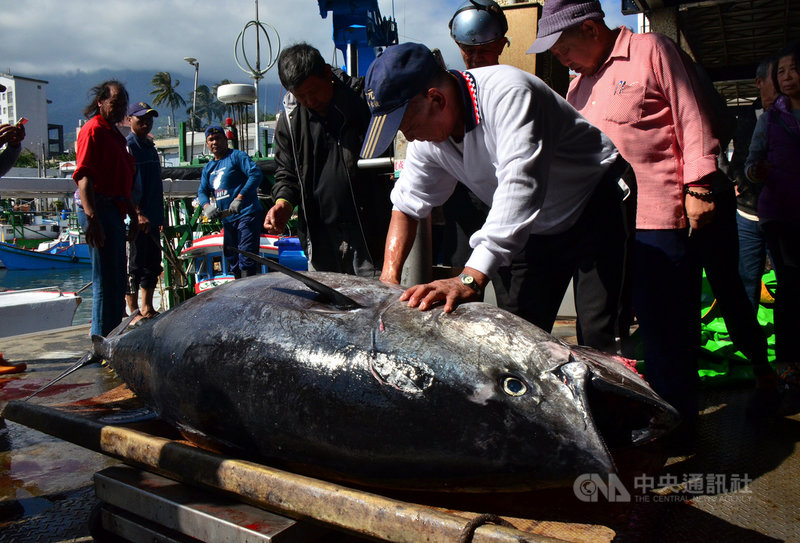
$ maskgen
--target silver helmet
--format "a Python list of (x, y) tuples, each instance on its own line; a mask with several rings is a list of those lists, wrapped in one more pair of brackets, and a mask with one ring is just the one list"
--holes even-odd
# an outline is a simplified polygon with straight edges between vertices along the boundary
[(500, 6), (494, 0), (468, 0), (458, 9), (449, 22), (451, 36), (457, 44), (468, 45), (478, 45), (488, 43), (503, 37), (508, 29), (507, 20)]

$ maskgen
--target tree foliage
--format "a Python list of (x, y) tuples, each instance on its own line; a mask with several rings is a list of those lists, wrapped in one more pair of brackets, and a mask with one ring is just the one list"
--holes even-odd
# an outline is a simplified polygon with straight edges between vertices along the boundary
[(15, 167), (22, 168), (37, 168), (39, 165), (39, 159), (34, 153), (27, 149), (23, 149), (20, 154), (15, 164)]
[[(192, 124), (199, 130), (201, 127), (213, 124), (215, 119), (218, 119), (220, 123), (224, 121), (227, 113), (228, 106), (216, 98), (218, 87), (231, 82), (228, 80), (223, 80), (211, 89), (206, 85), (201, 85), (197, 87), (196, 103), (194, 107), (195, 111), (195, 124)], [(185, 111), (191, 116), (192, 112), (192, 93), (189, 93), (187, 102), (189, 105)]]
[(171, 120), (173, 128), (175, 125), (175, 108), (185, 105), (185, 100), (176, 90), (180, 83), (179, 79), (173, 81), (170, 72), (157, 72), (151, 80), (154, 90), (150, 93), (153, 97), (153, 104), (158, 105), (166, 104), (170, 108), (172, 115)]

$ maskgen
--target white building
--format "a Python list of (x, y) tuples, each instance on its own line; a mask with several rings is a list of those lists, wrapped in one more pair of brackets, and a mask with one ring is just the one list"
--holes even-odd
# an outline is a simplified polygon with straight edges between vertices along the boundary
[(6, 87), (6, 91), (0, 93), (0, 124), (15, 124), (21, 116), (27, 118), (29, 122), (25, 125), (26, 135), (22, 145), (39, 157), (44, 152), (49, 155), (48, 123), (46, 89), (47, 81), (18, 76), (10, 74), (0, 73), (0, 84)]

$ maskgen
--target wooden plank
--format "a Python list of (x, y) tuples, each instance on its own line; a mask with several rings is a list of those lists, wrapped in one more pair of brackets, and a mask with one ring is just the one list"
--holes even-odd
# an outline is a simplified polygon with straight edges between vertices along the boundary
[[(404, 543), (414, 543), (426, 541), (457, 541), (475, 514), (445, 512), (431, 507), (406, 502), (249, 462), (224, 457), (181, 442), (147, 434), (138, 430), (105, 424), (59, 409), (17, 401), (7, 403), (3, 414), (7, 419), (173, 479), (190, 484), (204, 486), (232, 493), (244, 502), (300, 520), (312, 520), (331, 528), (385, 541)], [(564, 540), (493, 524), (483, 524), (476, 529), (472, 541), (476, 543), (563, 542)]]

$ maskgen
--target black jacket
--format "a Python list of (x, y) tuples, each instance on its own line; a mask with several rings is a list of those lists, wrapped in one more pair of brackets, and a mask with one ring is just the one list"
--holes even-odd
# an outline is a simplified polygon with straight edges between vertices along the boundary
[[(360, 239), (351, 242), (366, 242), (376, 269), (380, 269), (386, 235), (391, 214), (390, 192), (392, 187), (391, 175), (370, 170), (357, 170), (357, 163), (370, 118), (370, 113), (363, 95), (363, 78), (354, 78), (334, 68), (334, 94), (325, 119), (316, 116), (312, 111), (298, 103), (289, 92), (284, 99), (284, 112), (278, 120), (274, 141), (277, 169), (272, 194), (274, 200), (282, 198), (299, 207), (300, 236), (304, 245), (320, 243), (320, 230), (331, 224), (349, 225)], [(340, 152), (330, 161), (335, 165), (323, 173), (318, 170), (326, 158), (320, 153)], [(334, 139), (337, 143), (334, 148), (327, 147)]]
[(728, 171), (729, 176), (736, 184), (738, 190), (737, 207), (743, 211), (753, 215), (757, 215), (757, 205), (761, 187), (753, 183), (745, 176), (745, 164), (749, 151), (750, 144), (757, 120), (756, 110), (762, 109), (760, 97), (749, 107), (742, 110), (738, 117), (736, 131), (733, 140), (734, 149)]

